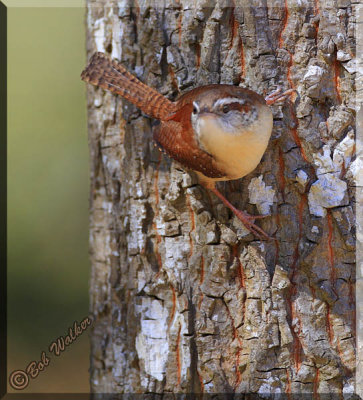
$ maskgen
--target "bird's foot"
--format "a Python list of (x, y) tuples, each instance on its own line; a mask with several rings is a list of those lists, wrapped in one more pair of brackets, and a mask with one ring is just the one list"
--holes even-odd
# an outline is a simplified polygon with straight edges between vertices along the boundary
[(293, 93), (297, 91), (295, 89), (291, 89), (284, 91), (286, 92), (281, 93), (281, 89), (279, 86), (279, 88), (265, 97), (265, 100), (267, 105), (271, 105), (277, 102), (283, 101), (290, 96)]
[(259, 219), (267, 217), (266, 215), (262, 215), (252, 216), (247, 213), (240, 210), (234, 207), (214, 186), (205, 186), (209, 189), (219, 198), (220, 198), (225, 205), (229, 208), (244, 225), (248, 230), (260, 239), (265, 239), (269, 240), (274, 239), (266, 233), (258, 226), (254, 224), (255, 219)]
[(261, 239), (265, 239), (269, 240), (274, 239), (268, 235), (264, 230), (255, 224), (254, 223), (256, 219), (261, 219), (267, 217), (266, 215), (260, 215), (254, 216), (240, 210), (234, 209), (236, 210), (232, 210), (236, 216), (244, 225), (248, 230), (256, 236)]

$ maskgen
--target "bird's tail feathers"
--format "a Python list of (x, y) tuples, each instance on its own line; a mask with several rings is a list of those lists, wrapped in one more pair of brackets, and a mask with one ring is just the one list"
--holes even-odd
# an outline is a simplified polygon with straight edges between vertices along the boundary
[(119, 63), (111, 59), (103, 53), (97, 52), (91, 58), (88, 65), (81, 74), (81, 79), (91, 84), (120, 95), (138, 107), (146, 114), (152, 117), (162, 120), (168, 119), (175, 111), (175, 104), (153, 89), (143, 83), (130, 73)]

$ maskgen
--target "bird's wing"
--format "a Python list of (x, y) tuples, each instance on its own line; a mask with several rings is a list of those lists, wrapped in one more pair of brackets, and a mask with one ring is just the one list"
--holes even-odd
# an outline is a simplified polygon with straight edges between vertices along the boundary
[(196, 140), (191, 126), (185, 126), (179, 121), (171, 120), (162, 123), (154, 127), (153, 136), (158, 145), (171, 157), (182, 164), (186, 168), (201, 172), (204, 175), (209, 178), (222, 178), (226, 176), (226, 174), (218, 168), (214, 159), (210, 154), (200, 149)]

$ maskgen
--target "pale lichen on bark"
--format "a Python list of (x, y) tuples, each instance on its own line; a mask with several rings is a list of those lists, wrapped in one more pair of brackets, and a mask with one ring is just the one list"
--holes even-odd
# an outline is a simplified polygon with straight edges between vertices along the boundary
[(187, 392), (320, 393), (346, 393), (352, 390), (355, 370), (354, 237), (354, 175), (359, 167), (358, 160), (354, 160), (355, 105), (354, 100), (355, 57), (354, 8), (349, 0), (259, 1), (197, 1), (192, 6), (182, 0), (159, 5), (150, 1), (108, 1), (100, 2), (89, 1), (87, 10), (88, 52), (103, 51), (116, 58), (138, 77), (172, 99), (191, 88), (209, 83), (242, 84), (262, 94), (271, 92), (277, 85), (298, 90), (295, 101), (273, 107), (275, 121), (273, 134), (265, 156), (255, 171), (242, 180), (219, 185), (233, 204), (252, 213), (272, 214), (258, 223), (277, 240), (261, 243), (253, 238), (216, 198), (198, 185), (194, 175), (188, 173), (153, 146), (150, 121), (133, 106), (102, 90), (88, 87), (88, 98), (91, 165), (91, 309), (96, 319), (92, 335), (91, 387), (94, 392)]

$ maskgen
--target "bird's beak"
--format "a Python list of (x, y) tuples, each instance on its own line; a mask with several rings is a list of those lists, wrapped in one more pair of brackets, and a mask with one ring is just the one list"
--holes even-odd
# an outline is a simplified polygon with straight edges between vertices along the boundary
[(215, 114), (208, 111), (204, 111), (202, 110), (199, 114), (199, 118), (215, 118)]

